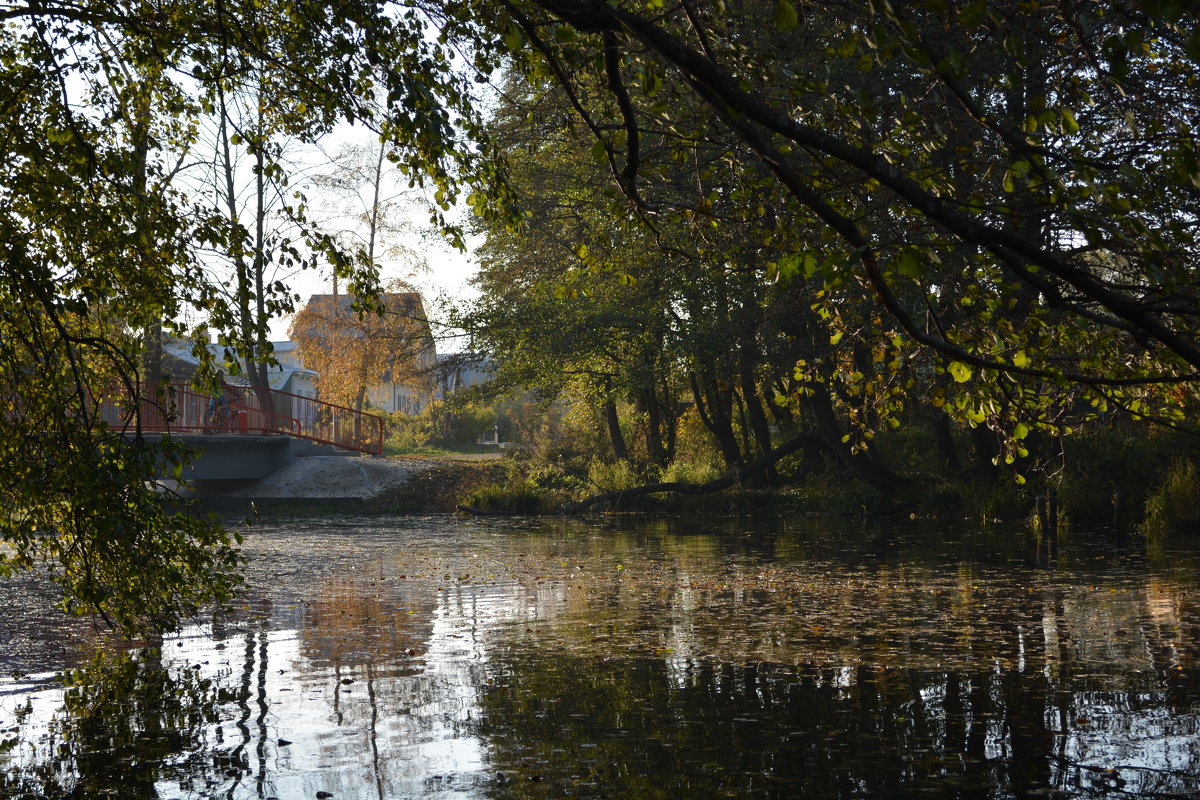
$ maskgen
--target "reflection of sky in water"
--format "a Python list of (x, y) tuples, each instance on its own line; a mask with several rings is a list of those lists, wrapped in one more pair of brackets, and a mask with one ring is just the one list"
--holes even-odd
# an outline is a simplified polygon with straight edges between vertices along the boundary
[[(433, 609), (429, 635), (418, 657), (398, 662), (387, 658), (355, 663), (318, 664), (307, 658), (302, 634), (296, 630), (246, 633), (226, 639), (219, 657), (205, 668), (226, 684), (236, 683), (240, 673), (248, 673), (251, 697), (240, 709), (228, 705), (209, 737), (218, 750), (246, 763), (247, 773), (231, 783), (206, 790), (226, 797), (312, 797), (320, 790), (338, 797), (437, 797), (444, 793), (457, 794), (477, 783), (486, 766), (483, 744), (464, 727), (479, 714), (476, 696), (485, 683), (484, 650), (477, 634), (488, 626), (483, 609), (492, 604), (471, 603), (472, 616), (464, 615), (463, 598), (440, 597), (454, 604)], [(204, 637), (183, 638), (173, 657), (188, 661), (213, 659), (212, 641)], [(187, 787), (166, 784), (159, 790), (164, 797), (188, 794)]]
[[(220, 627), (189, 627), (163, 642), (163, 662), (173, 674), (208, 679), (219, 693), (215, 719), (199, 727), (188, 752), (169, 754), (155, 788), (159, 797), (312, 798), (320, 791), (345, 798), (598, 796), (622, 790), (666, 797), (685, 784), (698, 795), (762, 797), (801, 785), (812, 797), (846, 796), (845, 786), (871, 787), (877, 773), (895, 774), (891, 789), (919, 790), (904, 774), (979, 783), (998, 798), (1032, 774), (1042, 788), (1076, 796), (1200, 790), (1200, 692), (1196, 685), (1198, 615), (1194, 575), (1141, 564), (1105, 573), (1088, 563), (998, 567), (953, 556), (927, 561), (888, 541), (885, 559), (868, 552), (841, 555), (835, 546), (797, 536), (756, 550), (725, 538), (582, 528), (517, 530), (472, 528), (469, 553), (454, 523), (401, 522), (391, 527), (317, 525), (302, 535), (270, 528), (250, 538), (251, 567), (245, 611)], [(0, 764), (13, 773), (32, 770), (62, 742), (55, 722), (64, 694), (48, 674), (0, 679), (0, 738), (21, 735)], [(621, 761), (609, 787), (574, 775), (584, 763), (594, 772)], [(832, 776), (828, 786), (806, 785), (812, 774)], [(1015, 767), (1032, 749), (1037, 768)], [(647, 751), (673, 753), (650, 767)], [(746, 763), (762, 774), (738, 779)], [(829, 754), (830, 763), (813, 764), (813, 753)], [(729, 774), (704, 784), (697, 775)]]

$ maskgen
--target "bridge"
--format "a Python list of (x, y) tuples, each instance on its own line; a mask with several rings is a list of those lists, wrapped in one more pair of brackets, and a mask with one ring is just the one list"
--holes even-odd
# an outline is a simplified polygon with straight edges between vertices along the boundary
[(229, 403), (210, 413), (210, 396), (199, 393), (186, 384), (172, 384), (157, 398), (143, 397), (135, 404), (127, 397), (116, 396), (103, 399), (98, 412), (111, 429), (130, 430), (135, 409), (140, 417), (140, 431), (145, 435), (178, 437), (202, 450), (183, 476), (189, 480), (252, 480), (262, 478), (302, 455), (339, 452), (381, 455), (385, 432), (384, 419), (380, 416), (278, 390), (238, 386), (225, 389)]

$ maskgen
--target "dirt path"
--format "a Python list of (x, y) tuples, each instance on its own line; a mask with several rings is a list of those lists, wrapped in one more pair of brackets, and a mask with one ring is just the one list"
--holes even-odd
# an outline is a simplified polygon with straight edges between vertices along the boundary
[(459, 498), (503, 468), (495, 456), (395, 456), (389, 457), (313, 456), (300, 458), (251, 486), (230, 493), (228, 497), (251, 498), (325, 498), (360, 499), (383, 510), (416, 512), (423, 511), (453, 510)]

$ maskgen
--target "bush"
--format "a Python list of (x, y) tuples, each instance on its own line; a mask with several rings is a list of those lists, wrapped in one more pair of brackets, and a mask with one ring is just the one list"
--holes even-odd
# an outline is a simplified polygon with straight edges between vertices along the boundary
[(1145, 513), (1145, 526), (1151, 529), (1160, 529), (1169, 527), (1173, 524), (1199, 522), (1200, 518), (1200, 485), (1195, 466), (1191, 461), (1179, 459), (1172, 463), (1165, 473), (1161, 484), (1147, 499)]
[(605, 462), (599, 459), (592, 459), (588, 465), (587, 476), (587, 483), (590, 491), (597, 493), (617, 491), (642, 485), (643, 481), (627, 461), (622, 461)]
[(529, 478), (515, 478), (499, 484), (491, 484), (477, 489), (468, 494), (465, 505), (476, 509), (524, 515), (536, 515), (552, 511), (555, 505), (553, 497)]
[(448, 409), (444, 403), (432, 401), (417, 415), (392, 414), (388, 423), (389, 430), (385, 448), (385, 454), (392, 455), (446, 451), (461, 452), (482, 452), (485, 448), (477, 444), (482, 432), (490, 430), (497, 424), (498, 415), (495, 408), (467, 404), (453, 410)]
[(398, 413), (392, 414), (388, 422), (388, 434), (385, 444), (385, 454), (392, 455), (427, 451), (432, 447), (435, 436), (432, 416), (427, 411), (411, 416)]
[(711, 460), (704, 460), (698, 461), (688, 457), (678, 457), (671, 462), (663, 472), (661, 478), (661, 482), (677, 482), (701, 485), (722, 477), (723, 473), (719, 466)]

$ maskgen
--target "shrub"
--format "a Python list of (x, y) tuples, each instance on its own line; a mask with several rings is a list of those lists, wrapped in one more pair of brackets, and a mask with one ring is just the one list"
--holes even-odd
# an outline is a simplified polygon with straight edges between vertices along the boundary
[(391, 455), (444, 451), (467, 452), (479, 452), (484, 449), (477, 443), (481, 434), (497, 425), (498, 415), (495, 408), (466, 404), (451, 410), (442, 402), (432, 401), (419, 414), (407, 415), (396, 413), (391, 415), (388, 422), (388, 436), (385, 446), (385, 453)]
[(677, 482), (701, 485), (720, 478), (723, 473), (719, 466), (711, 460), (695, 460), (689, 457), (680, 457), (673, 460), (663, 472), (661, 478), (661, 482)]
[(643, 481), (627, 461), (619, 461), (607, 462), (594, 458), (589, 463), (587, 473), (587, 483), (591, 491), (598, 493), (617, 491), (640, 486)]
[(1145, 525), (1151, 529), (1159, 529), (1168, 527), (1174, 524), (1200, 521), (1200, 484), (1194, 463), (1188, 460), (1178, 459), (1169, 466), (1160, 485), (1147, 499), (1145, 513)]
[(466, 505), (476, 509), (526, 515), (534, 515), (552, 511), (555, 504), (552, 497), (532, 480), (528, 478), (516, 478), (502, 483), (483, 486), (471, 492), (466, 499)]

